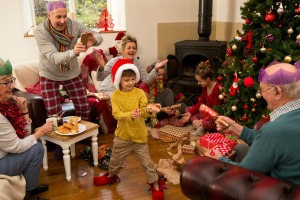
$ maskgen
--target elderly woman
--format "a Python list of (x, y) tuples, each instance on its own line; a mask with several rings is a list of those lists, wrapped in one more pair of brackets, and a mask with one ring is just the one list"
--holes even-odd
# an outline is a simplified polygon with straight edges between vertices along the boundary
[(12, 91), (14, 87), (15, 78), (12, 75), (12, 68), (11, 64), (8, 60), (5, 62), (0, 58), (0, 173), (9, 176), (24, 175), (26, 182), (26, 194), (25, 199), (30, 198), (31, 195), (38, 194), (47, 190), (49, 186), (45, 185), (38, 185), (39, 173), (42, 162), (44, 151), (42, 144), (37, 141), (44, 134), (53, 130), (53, 122), (47, 122), (36, 131), (35, 133), (31, 134), (31, 120), (28, 113), (27, 102), (25, 98), (13, 96)]

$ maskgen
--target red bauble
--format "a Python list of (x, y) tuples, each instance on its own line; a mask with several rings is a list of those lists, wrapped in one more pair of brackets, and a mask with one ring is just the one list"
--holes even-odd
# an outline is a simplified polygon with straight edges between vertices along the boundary
[(234, 91), (229, 91), (230, 96), (236, 96), (236, 92)]
[(245, 115), (247, 114), (243, 115), (242, 120), (245, 121), (248, 119), (247, 115)]
[(227, 48), (227, 51), (226, 49), (228, 56), (231, 56), (232, 52), (232, 49), (231, 48)]
[(252, 22), (247, 18), (245, 21), (246, 24), (250, 24)]
[(295, 9), (295, 12), (298, 16), (300, 13), (300, 6), (299, 6)]
[(244, 109), (248, 109), (249, 108), (248, 104), (245, 104), (244, 107)]
[(253, 62), (257, 62), (258, 60), (259, 59), (255, 56), (252, 58)]
[(250, 87), (254, 85), (254, 81), (252, 77), (246, 77), (243, 82), (245, 86), (246, 87)]
[(223, 78), (220, 74), (217, 78), (218, 81), (221, 82)]
[(265, 16), (265, 21), (269, 23), (270, 23), (274, 22), (276, 17), (275, 13), (271, 12), (269, 14), (268, 12)]

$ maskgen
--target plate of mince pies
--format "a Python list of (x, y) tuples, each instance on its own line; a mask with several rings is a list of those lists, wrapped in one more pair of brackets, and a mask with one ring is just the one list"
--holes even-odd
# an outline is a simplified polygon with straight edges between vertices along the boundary
[(69, 121), (69, 122), (62, 124), (64, 125), (59, 126), (57, 130), (55, 132), (59, 135), (66, 136), (70, 136), (79, 134), (85, 131), (86, 130), (86, 126), (82, 124), (78, 124), (78, 122), (74, 121)]

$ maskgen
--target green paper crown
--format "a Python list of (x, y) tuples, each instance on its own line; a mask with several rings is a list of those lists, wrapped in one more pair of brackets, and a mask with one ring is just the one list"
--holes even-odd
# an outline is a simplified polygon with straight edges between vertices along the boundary
[(0, 57), (0, 74), (1, 76), (5, 75), (9, 75), (12, 74), (12, 66), (9, 60), (8, 59), (5, 63)]

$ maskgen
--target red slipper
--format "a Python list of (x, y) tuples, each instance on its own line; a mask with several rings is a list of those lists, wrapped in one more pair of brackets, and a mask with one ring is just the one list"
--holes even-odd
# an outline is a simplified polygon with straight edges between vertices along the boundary
[(108, 177), (109, 173), (108, 172), (103, 175), (98, 177), (94, 177), (94, 181), (93, 179), (94, 185), (98, 186), (107, 185), (108, 185), (112, 184), (116, 182), (120, 182), (120, 180), (118, 176), (117, 175), (111, 176), (113, 177)]
[(158, 179), (159, 189), (160, 190), (156, 190), (152, 185), (150, 188), (150, 189), (152, 192), (152, 200), (164, 200), (164, 194), (163, 190), (166, 189), (167, 189), (164, 185), (166, 184), (160, 179)]

